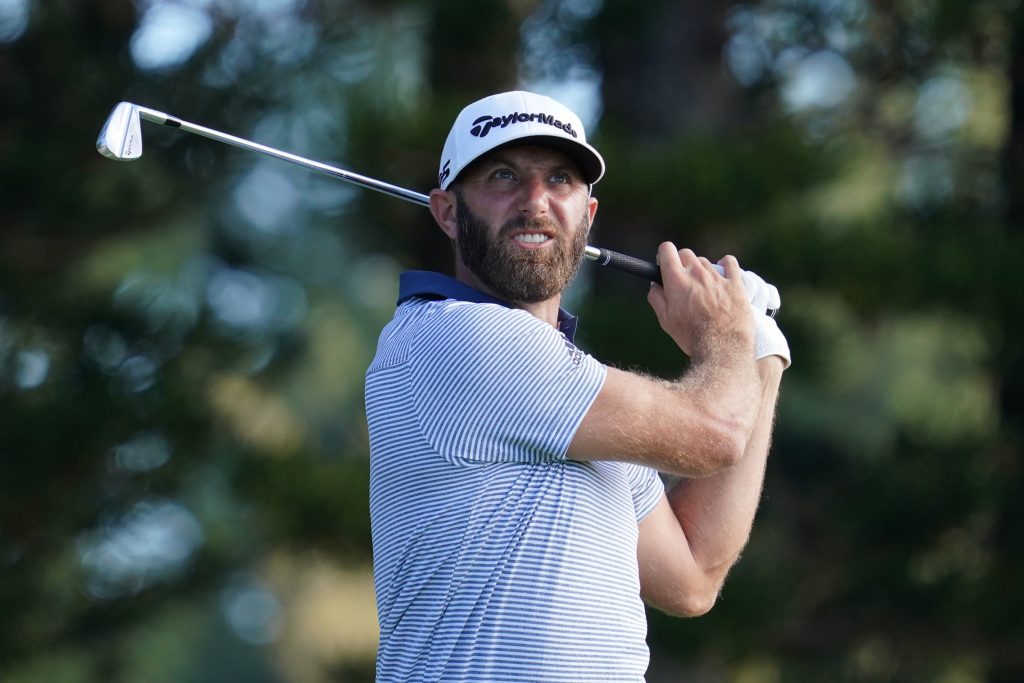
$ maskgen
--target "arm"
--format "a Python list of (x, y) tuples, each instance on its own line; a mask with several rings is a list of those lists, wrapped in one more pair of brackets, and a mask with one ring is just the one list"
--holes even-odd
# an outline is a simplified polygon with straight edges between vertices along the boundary
[(758, 361), (761, 384), (761, 399), (757, 420), (743, 456), (738, 463), (711, 476), (699, 479), (681, 479), (639, 525), (638, 559), (642, 595), (647, 602), (664, 611), (678, 615), (695, 616), (707, 612), (713, 605), (729, 570), (737, 560), (748, 539), (760, 497), (783, 364), (781, 357), (772, 355)]
[[(692, 359), (691, 369), (677, 382), (660, 382), (610, 369), (605, 384), (577, 431), (569, 450), (570, 458), (630, 460), (683, 476), (639, 526), (638, 559), (642, 595), (649, 603), (672, 614), (697, 615), (711, 609), (726, 576), (747, 541), (760, 496), (783, 363), (777, 354), (755, 361), (754, 345), (746, 333), (754, 321), (744, 295), (739, 295), (742, 311), (732, 304), (734, 291), (721, 299), (722, 278), (705, 281), (694, 267), (695, 257), (684, 249), (674, 260), (675, 249), (663, 247), (659, 254), (665, 289), (652, 288), (650, 299), (662, 327)], [(723, 259), (727, 281), (739, 273), (735, 259)], [(757, 355), (775, 354), (780, 348), (758, 346)]]
[(659, 324), (691, 359), (691, 366), (682, 378), (671, 383), (609, 368), (605, 383), (576, 432), (566, 455), (576, 460), (614, 460), (640, 463), (665, 472), (690, 477), (706, 476), (737, 463), (743, 455), (759, 412), (761, 387), (754, 358), (754, 326), (738, 263), (731, 256), (721, 260), (726, 274), (723, 279), (706, 259), (699, 259), (689, 250), (678, 251), (666, 242), (659, 249), (663, 286), (653, 285), (648, 298), (659, 319)]

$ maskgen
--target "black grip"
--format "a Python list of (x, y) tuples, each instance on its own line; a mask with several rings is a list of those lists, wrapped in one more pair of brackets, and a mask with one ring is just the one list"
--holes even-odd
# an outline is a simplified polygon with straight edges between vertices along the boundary
[(662, 284), (660, 269), (657, 264), (610, 250), (601, 248), (600, 255), (596, 260), (599, 264), (613, 267), (617, 269), (643, 278), (647, 280), (658, 284)]

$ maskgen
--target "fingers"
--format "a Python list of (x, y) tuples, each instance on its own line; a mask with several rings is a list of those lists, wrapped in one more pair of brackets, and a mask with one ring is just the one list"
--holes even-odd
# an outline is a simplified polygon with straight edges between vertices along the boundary
[(719, 260), (718, 264), (723, 267), (725, 277), (732, 279), (733, 278), (741, 278), (743, 272), (740, 267), (737, 259), (731, 255), (726, 255)]
[(664, 242), (659, 246), (658, 262), (662, 267), (662, 280), (666, 282), (666, 277), (680, 283), (687, 277), (701, 279), (705, 273), (715, 272), (729, 279), (739, 279), (742, 283), (748, 301), (754, 309), (760, 312), (775, 311), (781, 307), (781, 298), (777, 288), (753, 272), (742, 270), (737, 259), (731, 255), (726, 255), (719, 260), (717, 266), (704, 257), (699, 257), (690, 249), (677, 250), (672, 242)]
[[(685, 248), (678, 251), (672, 242), (663, 242), (658, 248), (657, 261), (662, 270), (662, 279), (664, 283), (667, 277), (678, 279), (687, 275), (696, 276), (697, 272), (707, 273), (718, 272), (715, 266), (706, 258), (697, 256), (691, 249)], [(736, 264), (737, 272), (741, 272)]]
[[(740, 271), (743, 284), (748, 300), (753, 308), (759, 312), (774, 311), (781, 307), (781, 297), (777, 288), (752, 271)], [(719, 263), (724, 265), (725, 259), (734, 259), (730, 255), (722, 259)]]
[(770, 295), (769, 285), (759, 276), (755, 273), (751, 271), (743, 271), (742, 276), (743, 281), (748, 297), (750, 303), (757, 311), (762, 312), (766, 310), (768, 306)]
[(652, 282), (648, 295), (648, 301), (662, 327), (664, 328), (667, 312), (668, 303), (662, 286)]
[(676, 279), (684, 275), (684, 271), (688, 261), (692, 263), (696, 258), (695, 254), (689, 249), (677, 250), (675, 246), (672, 242), (664, 242), (659, 245), (657, 256), (657, 261), (661, 269), (663, 284), (666, 280), (666, 277)]

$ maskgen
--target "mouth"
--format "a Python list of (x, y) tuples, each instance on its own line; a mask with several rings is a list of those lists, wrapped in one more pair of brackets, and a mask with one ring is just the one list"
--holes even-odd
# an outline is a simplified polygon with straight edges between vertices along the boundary
[(541, 248), (554, 242), (554, 235), (547, 231), (522, 231), (514, 233), (511, 237), (512, 241), (522, 248), (531, 249)]

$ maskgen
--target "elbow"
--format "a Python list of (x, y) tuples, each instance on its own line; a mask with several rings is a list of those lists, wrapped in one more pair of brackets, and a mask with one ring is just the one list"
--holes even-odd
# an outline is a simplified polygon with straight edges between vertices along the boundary
[(643, 599), (653, 607), (671, 616), (685, 618), (699, 617), (709, 613), (716, 603), (724, 584), (724, 574), (717, 571), (696, 576), (682, 577), (678, 580), (642, 591)]
[(739, 463), (743, 458), (747, 448), (748, 436), (747, 431), (736, 425), (723, 431), (719, 438), (717, 450), (719, 469), (728, 469)]
[(717, 601), (718, 593), (713, 593), (707, 595), (695, 597), (684, 602), (680, 607), (680, 617), (689, 618), (701, 617), (711, 611)]
[(757, 405), (751, 402), (738, 409), (708, 414), (706, 423), (709, 434), (708, 442), (711, 444), (714, 455), (713, 460), (720, 470), (728, 469), (739, 463), (745, 456), (759, 413)]
[(756, 416), (749, 411), (717, 409), (713, 404), (704, 405), (703, 414), (688, 437), (679, 439), (678, 444), (682, 447), (698, 447), (694, 450), (700, 455), (690, 461), (694, 468), (692, 472), (677, 472), (685, 476), (699, 478), (706, 477), (731, 468), (738, 464), (744, 458)]
[(671, 616), (686, 618), (693, 618), (705, 615), (713, 608), (717, 601), (719, 591), (696, 591), (683, 593), (675, 596), (671, 601), (667, 601), (659, 606), (662, 611)]
[(705, 442), (707, 446), (705, 457), (701, 459), (702, 466), (698, 472), (690, 473), (690, 475), (698, 478), (712, 475), (731, 468), (738, 464), (744, 456), (747, 446), (746, 432), (733, 427), (720, 427), (713, 430)]

